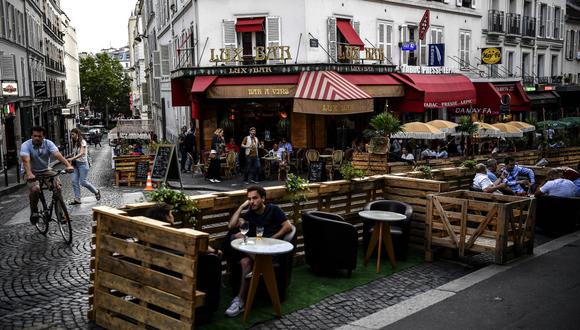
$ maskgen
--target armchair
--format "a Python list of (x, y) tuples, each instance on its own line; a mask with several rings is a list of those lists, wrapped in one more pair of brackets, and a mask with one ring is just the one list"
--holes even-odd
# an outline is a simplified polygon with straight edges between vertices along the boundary
[(350, 277), (352, 272), (356, 267), (357, 262), (358, 242), (357, 230), (353, 225), (347, 222), (340, 216), (334, 214), (316, 211), (302, 211), (302, 224), (304, 241), (305, 255), (306, 262), (315, 273), (320, 273), (345, 269)]

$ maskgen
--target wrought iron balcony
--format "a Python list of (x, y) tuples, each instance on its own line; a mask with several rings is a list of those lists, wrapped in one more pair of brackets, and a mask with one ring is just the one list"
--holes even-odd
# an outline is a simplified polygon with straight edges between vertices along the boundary
[(506, 33), (509, 35), (520, 35), (521, 33), (521, 18), (520, 14), (509, 13), (506, 15), (507, 29)]
[(535, 81), (534, 76), (528, 76), (526, 75), (522, 77), (523, 84), (526, 85), (533, 85)]
[(551, 81), (551, 77), (549, 76), (538, 76), (537, 79), (538, 84), (549, 84)]
[(493, 10), (489, 10), (488, 15), (488, 33), (504, 33), (504, 13), (503, 11)]
[(522, 36), (525, 37), (535, 38), (536, 36), (536, 18), (528, 16), (524, 16), (523, 18), (522, 25)]

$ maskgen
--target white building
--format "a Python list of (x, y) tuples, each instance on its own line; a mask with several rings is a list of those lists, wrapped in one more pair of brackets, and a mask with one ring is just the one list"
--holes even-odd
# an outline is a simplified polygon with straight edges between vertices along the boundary
[(129, 76), (131, 79), (131, 88), (132, 112), (133, 116), (139, 116), (143, 119), (147, 119), (148, 117), (147, 105), (143, 105), (143, 92), (145, 80), (145, 69), (144, 46), (140, 39), (142, 34), (141, 27), (142, 26), (141, 17), (138, 13), (139, 9), (137, 4), (129, 20), (128, 27), (128, 34), (130, 65), (128, 71)]
[(69, 100), (67, 107), (70, 111), (70, 118), (76, 122), (78, 119), (81, 102), (79, 63), (78, 45), (77, 42), (76, 29), (71, 24), (70, 20), (64, 12), (61, 17), (64, 33), (64, 56), (66, 75), (66, 86), (67, 96)]
[(580, 116), (580, 102), (577, 101), (580, 97), (580, 1), (576, 0), (568, 0), (566, 10), (565, 32), (563, 64), (563, 85), (556, 88), (562, 99), (562, 109), (565, 116)]

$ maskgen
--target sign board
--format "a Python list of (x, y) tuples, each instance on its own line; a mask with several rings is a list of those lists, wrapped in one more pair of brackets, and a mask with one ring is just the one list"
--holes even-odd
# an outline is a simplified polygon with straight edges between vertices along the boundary
[(314, 48), (318, 48), (319, 44), (318, 39), (314, 39), (314, 38), (309, 40), (310, 42), (310, 47)]
[(69, 108), (63, 108), (61, 109), (61, 113), (63, 116), (67, 115), (71, 115), (71, 109)]
[(482, 48), (481, 53), (481, 64), (493, 65), (494, 64), (501, 64), (502, 62), (502, 48), (500, 47), (489, 47), (485, 48)]
[[(255, 61), (272, 60), (291, 60), (290, 47), (288, 46), (258, 46), (253, 48), (253, 54), (256, 55), (252, 57)], [(213, 49), (210, 49), (210, 62), (220, 63), (221, 62), (244, 61), (244, 48), (227, 48)]]
[(181, 184), (181, 179), (177, 156), (175, 149), (175, 145), (159, 145), (155, 155), (155, 158), (153, 168), (151, 172), (152, 181), (159, 182), (175, 181), (178, 180)]
[(400, 68), (401, 73), (405, 73), (428, 74), (448, 74), (453, 73), (453, 69), (449, 67), (442, 66), (438, 67), (422, 66), (414, 66), (402, 65)]
[(148, 172), (149, 172), (150, 163), (147, 159), (147, 161), (139, 161), (136, 163), (135, 174), (135, 180), (138, 181), (145, 182), (147, 179)]
[(524, 89), (526, 92), (531, 92), (536, 91), (536, 87), (534, 86), (525, 86)]
[(326, 165), (325, 161), (311, 161), (310, 164), (308, 171), (308, 180), (311, 182), (321, 182), (326, 181)]
[(18, 83), (14, 81), (2, 81), (1, 85), (2, 89), (2, 95), (5, 96), (18, 96)]
[(433, 67), (440, 67), (444, 66), (445, 56), (445, 44), (429, 44), (428, 47), (428, 66)]
[(401, 49), (404, 51), (415, 51), (417, 48), (417, 46), (415, 42), (403, 42), (401, 45)]
[(430, 13), (429, 9), (427, 9), (424, 14), (420, 22), (419, 27), (419, 40), (425, 40), (426, 33), (428, 30), (430, 26)]
[(33, 81), (33, 85), (34, 93), (35, 98), (47, 98), (47, 82), (45, 81)]

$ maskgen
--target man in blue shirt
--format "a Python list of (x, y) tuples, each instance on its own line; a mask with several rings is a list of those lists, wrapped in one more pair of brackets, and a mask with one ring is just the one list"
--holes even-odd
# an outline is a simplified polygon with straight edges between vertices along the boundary
[(497, 177), (495, 173), (497, 172), (497, 160), (492, 158), (490, 159), (488, 159), (486, 163), (487, 169), (487, 175), (491, 182), (495, 182), (497, 179)]
[(560, 197), (574, 197), (575, 195), (576, 185), (570, 180), (562, 178), (563, 170), (558, 168), (550, 170), (547, 175), (548, 180), (544, 184), (535, 194), (536, 198), (543, 195), (555, 196)]
[[(21, 147), (20, 155), (22, 162), (22, 169), (28, 182), (29, 190), (29, 195), (31, 215), (30, 219), (33, 224), (38, 218), (38, 203), (40, 188), (40, 183), (36, 179), (36, 175), (52, 175), (56, 174), (50, 169), (50, 161), (51, 155), (61, 162), (66, 168), (67, 172), (71, 173), (75, 170), (72, 165), (64, 158), (54, 143), (44, 137), (45, 129), (42, 127), (33, 127), (31, 138), (23, 143)], [(56, 179), (57, 189), (59, 192), (61, 188), (60, 183)]]
[[(515, 160), (511, 157), (506, 157), (505, 161), (506, 165), (506, 169), (508, 173), (506, 180), (508, 186), (515, 194), (519, 195), (523, 195), (527, 194), (527, 189), (525, 191), (522, 185), (526, 185), (528, 189), (531, 185), (535, 184), (535, 176), (534, 172), (530, 169), (516, 165)], [(518, 176), (525, 176), (529, 178), (526, 180), (519, 180)]]

